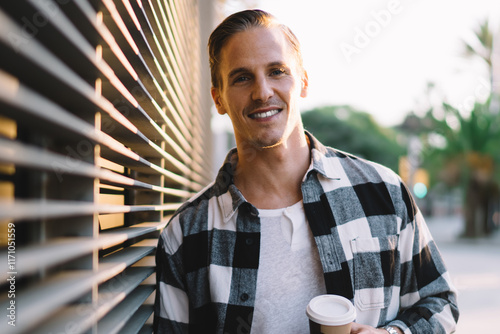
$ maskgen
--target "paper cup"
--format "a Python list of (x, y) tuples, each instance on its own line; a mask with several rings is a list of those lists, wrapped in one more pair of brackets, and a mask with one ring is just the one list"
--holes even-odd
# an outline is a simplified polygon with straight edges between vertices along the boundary
[(352, 303), (347, 299), (341, 296), (335, 295), (321, 295), (312, 299), (307, 306), (306, 313), (309, 319), (310, 331), (311, 334), (350, 334), (351, 323), (356, 319), (356, 310)]

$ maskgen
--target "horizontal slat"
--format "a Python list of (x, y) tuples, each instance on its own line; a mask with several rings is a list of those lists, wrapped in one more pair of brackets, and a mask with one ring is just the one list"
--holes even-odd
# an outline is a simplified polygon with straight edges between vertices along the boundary
[(100, 136), (93, 126), (65, 110), (60, 106), (26, 86), (15, 77), (0, 69), (0, 101), (15, 108), (2, 108), (3, 113), (18, 121), (22, 121), (25, 126), (34, 125), (39, 125), (42, 120), (42, 125), (51, 124), (50, 129), (56, 128), (75, 137), (80, 136), (95, 141), (100, 141)]
[[(16, 250), (16, 269), (18, 277), (26, 276), (67, 262), (74, 259), (90, 254), (95, 251), (115, 246), (131, 239), (141, 237), (164, 228), (168, 218), (165, 218), (163, 222), (155, 223), (141, 223), (128, 227), (113, 229), (115, 230), (101, 232), (98, 238), (77, 237), (53, 239), (43, 244), (34, 244), (24, 247), (18, 247)], [(131, 250), (127, 251), (121, 261), (130, 265), (132, 261), (139, 261), (138, 256), (151, 252), (154, 247), (148, 246), (146, 247), (130, 247)], [(9, 276), (8, 272), (10, 272), (7, 260), (0, 263), (0, 281), (4, 283)], [(102, 263), (115, 262), (113, 256), (110, 259), (104, 258)]]
[[(100, 264), (98, 271), (84, 270), (61, 272), (51, 277), (37, 285), (16, 293), (16, 304), (23, 306), (18, 308), (17, 315), (18, 319), (29, 319), (30, 321), (22, 321), (17, 322), (14, 333), (21, 333), (29, 328), (30, 324), (34, 324), (42, 321), (56, 311), (68, 304), (76, 300), (84, 294), (90, 291), (94, 285), (102, 283), (118, 275), (127, 267), (121, 263)], [(11, 327), (5, 322), (0, 322), (0, 332), (5, 333), (10, 332), (5, 329)], [(7, 309), (9, 301), (7, 298), (1, 298), (0, 303), (1, 309)]]
[(0, 162), (11, 163), (21, 166), (55, 172), (59, 179), (64, 175), (75, 175), (93, 178), (98, 178), (101, 182), (112, 185), (130, 188), (135, 188), (155, 191), (183, 198), (191, 197), (194, 193), (182, 190), (158, 186), (136, 180), (94, 165), (89, 163), (46, 151), (42, 151), (39, 147), (23, 145), (18, 142), (0, 138)]
[(152, 30), (145, 32), (150, 34), (153, 39), (152, 46), (157, 48), (157, 51), (166, 68), (166, 72), (173, 86), (167, 84), (167, 88), (173, 87), (168, 90), (171, 97), (173, 97), (175, 102), (177, 96), (183, 101), (178, 103), (179, 111), (183, 110), (184, 112), (180, 113), (178, 112), (174, 113), (177, 125), (181, 126), (181, 130), (188, 140), (189, 138), (187, 127), (191, 127), (192, 125), (188, 117), (190, 112), (180, 105), (188, 106), (187, 99), (185, 94), (187, 91), (183, 78), (179, 74), (176, 62), (169, 45), (165, 43), (166, 38), (162, 29), (157, 30), (158, 34), (156, 32), (152, 27), (160, 27), (157, 25), (161, 22), (161, 18), (156, 13), (150, 2), (147, 3), (141, 10), (143, 17), (147, 19), (147, 16), (143, 10), (149, 11), (150, 15), (154, 20), (150, 22), (156, 24), (151, 26), (149, 20), (146, 26)]
[(105, 282), (99, 286), (98, 300), (104, 305), (104, 302), (113, 301), (113, 306), (123, 299), (123, 295), (127, 295), (129, 294), (144, 281), (154, 273), (154, 267), (129, 267), (122, 273)]
[[(77, 238), (66, 238), (56, 239), (41, 245), (35, 244), (24, 247), (17, 247), (16, 252), (16, 265), (17, 277), (21, 277), (45, 270), (51, 267), (91, 253), (95, 249), (99, 249), (99, 244), (97, 240), (91, 238), (79, 237)], [(8, 275), (8, 270), (6, 260), (5, 263), (0, 263), (0, 281), (4, 283)]]
[(113, 278), (109, 281), (102, 284), (99, 288), (98, 300), (97, 305), (82, 303), (65, 307), (60, 310), (41, 326), (31, 330), (30, 333), (35, 334), (60, 333), (65, 333), (70, 325), (74, 333), (79, 333), (83, 332), (92, 326), (95, 322), (103, 317), (112, 309), (122, 301), (142, 282), (154, 272), (154, 268), (150, 267), (142, 267), (140, 268), (128, 268), (122, 273)]
[[(131, 39), (128, 31), (119, 17), (119, 15), (114, 4), (110, 1), (104, 1), (106, 8), (108, 8), (115, 23), (118, 21), (121, 29), (118, 29), (113, 36), (106, 25), (102, 24), (97, 24), (95, 20), (91, 19), (96, 16), (96, 14), (91, 7), (81, 1), (76, 3), (85, 15), (89, 19), (89, 23), (93, 25), (96, 30), (106, 42), (121, 64), (128, 69), (129, 73), (132, 66), (130, 63), (131, 59), (127, 58), (123, 53), (123, 49), (116, 42), (116, 34), (121, 34), (125, 33), (129, 38), (126, 37), (127, 45), (120, 45), (123, 47), (130, 47), (134, 50), (131, 53), (138, 57), (139, 63), (142, 63), (138, 54), (139, 50), (137, 46)], [(186, 144), (192, 140), (192, 136), (185, 128), (182, 136), (178, 135), (176, 136), (179, 140), (181, 144)], [(134, 73), (130, 73), (135, 81), (136, 81), (133, 86), (136, 89), (143, 86), (134, 69)], [(167, 104), (170, 104), (170, 100), (164, 94), (162, 89), (157, 89), (162, 98), (159, 102)], [(157, 113), (164, 118), (167, 117), (166, 116), (158, 105), (152, 104)], [(165, 119), (170, 128), (175, 133), (177, 133), (177, 127)], [(142, 111), (139, 104), (132, 104), (132, 105)], [(177, 122), (177, 126), (184, 127), (184, 123)], [(144, 102), (151, 102), (151, 98), (143, 99)], [(141, 93), (150, 96), (148, 91), (144, 91)], [(142, 80), (151, 80), (152, 78), (147, 77)], [(187, 141), (182, 139), (187, 137)], [(184, 145), (185, 150), (188, 146)], [(189, 121), (189, 119), (185, 119), (184, 121)], [(174, 114), (175, 118), (178, 114)], [(134, 117), (132, 114), (130, 117)]]
[(195, 174), (194, 176), (196, 181), (202, 181), (201, 176), (198, 176), (190, 170), (188, 166), (176, 159), (171, 155), (164, 150), (157, 144), (149, 140), (145, 140), (141, 141), (136, 138), (129, 136), (125, 137), (115, 136), (115, 138), (119, 139), (123, 144), (129, 147), (133, 150), (137, 152), (141, 152), (142, 156), (149, 158), (162, 158), (166, 159), (166, 163), (170, 165), (172, 169), (185, 174)]
[[(58, 131), (63, 130), (73, 135), (77, 135), (110, 147), (120, 153), (127, 156), (131, 156), (132, 152), (123, 145), (107, 134), (96, 130), (94, 127), (50, 100), (27, 87), (16, 78), (3, 71), (0, 70), (0, 100), (14, 107), (19, 110), (3, 110), (10, 116), (20, 121), (25, 125), (31, 124), (38, 127), (40, 125), (36, 120), (41, 120), (48, 124), (58, 126)], [(140, 123), (147, 123), (150, 129), (156, 130), (148, 133), (158, 133), (156, 138), (164, 140), (173, 148), (171, 152), (180, 156), (187, 165), (192, 164), (192, 159), (169, 137), (165, 133), (147, 114), (138, 112), (134, 120), (137, 124), (137, 117), (143, 115), (143, 121)], [(138, 159), (137, 155), (134, 153), (135, 159)]]
[(58, 218), (97, 214), (125, 213), (147, 211), (169, 211), (176, 210), (182, 203), (174, 203), (158, 205), (115, 205), (95, 204), (87, 202), (46, 200), (16, 200), (12, 202), (4, 201), (0, 201), (0, 219), (25, 220)]
[[(159, 42), (156, 36), (152, 30), (148, 32), (151, 36), (153, 44), (157, 46), (159, 56), (163, 63), (167, 71), (165, 71), (156, 55), (152, 55), (152, 61), (154, 65), (158, 70), (159, 73), (158, 78), (162, 79), (161, 81), (166, 88), (166, 92), (164, 93), (158, 89), (161, 93), (162, 98), (168, 110), (173, 114), (176, 124), (180, 125), (183, 137), (187, 131), (188, 131), (183, 122), (179, 118), (178, 114), (189, 113), (189, 108), (183, 107), (187, 104), (179, 101), (179, 96), (183, 96), (183, 93), (178, 86), (175, 89), (172, 85), (176, 84), (175, 76), (168, 60), (160, 46), (158, 48)], [(174, 126), (173, 130), (177, 137), (181, 136), (180, 132)], [(187, 137), (186, 141), (189, 141), (191, 147), (193, 145), (190, 137)], [(172, 130), (173, 124), (167, 123)], [(166, 73), (168, 73), (168, 79), (166, 74)], [(146, 26), (150, 26), (147, 23)]]
[[(27, 82), (31, 84), (36, 83), (39, 90), (48, 96), (60, 97), (54, 99), (60, 102), (69, 102), (68, 99), (74, 100), (86, 107), (92, 104), (100, 105), (104, 109), (111, 110), (111, 106), (105, 104), (104, 99), (99, 99), (95, 93), (95, 88), (80, 77), (76, 73), (53, 54), (35, 38), (23, 39), (22, 49), (12, 50), (9, 38), (22, 38), (23, 34), (22, 28), (12, 20), (0, 9), (0, 43), (3, 47), (5, 58), (9, 71), (15, 71), (14, 75), (18, 75), (22, 81), (25, 77)], [(82, 110), (91, 110), (93, 109), (82, 108)], [(135, 130), (132, 126), (131, 131)]]
[[(24, 48), (25, 39), (32, 37), (38, 41), (53, 52), (67, 64), (77, 74), (89, 83), (93, 83), (99, 71), (95, 65), (95, 48), (89, 42), (89, 40), (74, 30), (74, 23), (84, 21), (83, 17), (75, 15), (70, 22), (63, 23), (64, 28), (62, 33), (53, 23), (65, 19), (60, 9), (66, 9), (75, 5), (71, 2), (62, 6), (58, 6), (45, 0), (41, 0), (29, 1), (25, 0), (23, 1), (15, 1), (3, 2), (2, 6), (17, 24), (22, 25), (25, 30), (25, 35), (12, 34), (12, 40), (17, 42), (11, 44), (16, 50)], [(36, 20), (32, 21), (30, 19), (43, 16), (43, 12), (37, 8), (31, 3), (36, 1), (37, 3), (44, 2), (45, 8), (52, 13), (43, 19), (46, 19), (41, 28)], [(28, 30), (33, 34), (32, 36), (27, 35)]]
[(153, 325), (149, 323), (148, 323), (144, 325), (141, 330), (136, 333), (138, 334), (149, 334), (153, 333)]
[[(89, 141), (101, 144), (104, 155), (109, 157), (132, 169), (138, 169), (144, 173), (160, 173), (173, 181), (196, 191), (200, 190), (200, 185), (148, 161), (124, 146), (109, 135), (97, 130), (93, 126), (68, 112), (56, 104), (26, 87), (15, 78), (0, 70), (0, 103), (6, 103), (16, 109), (6, 107), (2, 109), (5, 114), (26, 125), (31, 124), (39, 129), (44, 126), (50, 131), (60, 134), (66, 134), (74, 139), (78, 136)], [(0, 155), (0, 159), (8, 159), (5, 151)], [(0, 149), (7, 150), (7, 146), (1, 145)], [(30, 164), (34, 163), (31, 158), (26, 160), (31, 160)], [(62, 165), (68, 165), (66, 160)], [(16, 157), (20, 159), (24, 157)]]
[(101, 248), (108, 248), (114, 246), (131, 239), (134, 238), (163, 229), (166, 225), (170, 217), (164, 217), (164, 221), (157, 223), (147, 223), (149, 222), (142, 223), (128, 227), (109, 230), (101, 232), (100, 240)]
[(148, 297), (153, 293), (155, 289), (154, 285), (141, 285), (136, 289), (121, 303), (117, 306), (105, 317), (98, 323), (98, 333), (107, 334), (112, 334), (119, 333), (129, 319), (133, 317), (134, 314)]
[[(200, 93), (202, 86), (208, 92), (200, 59), (198, 0), (78, 0), (70, 1), (48, 0), (5, 1), (0, 7), (0, 115), (11, 119), (16, 134), (8, 139), (0, 137), (0, 164), (9, 166), (12, 173), (6, 176), (13, 189), (4, 202), (0, 200), (0, 219), (16, 223), (16, 288), (17, 322), (15, 328), (7, 327), (7, 321), (0, 323), (0, 333), (152, 333), (151, 325), (146, 323), (153, 313), (154, 259), (158, 236), (173, 214), (186, 199), (204, 188), (211, 178), (211, 156), (210, 105)], [(0, 289), (7, 289), (7, 263), (0, 263)], [(0, 308), (7, 307), (9, 301), (4, 293), (0, 298)], [(80, 153), (83, 144), (87, 153)]]
[[(30, 319), (25, 321), (17, 321), (16, 326), (12, 327), (5, 322), (0, 322), (0, 333), (22, 333), (28, 330), (30, 326), (43, 320), (64, 305), (75, 300), (91, 289), (96, 277), (92, 271), (76, 271), (74, 272), (63, 272), (31, 288), (16, 293), (16, 305), (23, 305), (17, 308), (17, 319)], [(0, 301), (1, 309), (6, 310), (9, 301)]]
[(31, 219), (42, 219), (68, 217), (87, 215), (92, 215), (98, 211), (97, 204), (73, 201), (65, 201), (33, 200), (17, 200), (10, 202), (0, 202), (0, 219), (24, 220)]
[[(49, 72), (51, 76), (58, 79), (64, 87), (72, 88), (73, 90), (106, 113), (124, 129), (128, 130), (130, 135), (136, 136), (136, 140), (142, 141), (148, 145), (153, 153), (168, 160), (178, 168), (185, 169), (184, 165), (178, 161), (145, 136), (139, 129), (124, 116), (107, 100), (102, 97), (96, 95), (93, 87), (89, 85), (79, 77), (70, 69), (34, 39), (29, 39), (24, 46), (19, 52), (23, 56), (30, 60), (32, 64), (38, 65), (45, 71)], [(22, 36), (21, 28), (13, 22), (0, 10), (0, 40), (7, 44), (10, 33)], [(197, 176), (187, 168), (184, 172), (202, 180), (202, 176)], [(139, 108), (137, 101), (131, 102), (135, 108)]]
[[(128, 100), (137, 107), (137, 102), (130, 92), (124, 87), (122, 83), (111, 68), (106, 62), (99, 59), (95, 54), (95, 46), (91, 45), (88, 41), (76, 28), (74, 24), (54, 2), (50, 0), (41, 1), (37, 0), (29, 0), (36, 10), (45, 14), (48, 19), (59, 32), (66, 37), (66, 42), (72, 44), (77, 48), (82, 51), (82, 55), (92, 61), (98, 71), (103, 74), (116, 89), (121, 92), (122, 96)], [(124, 64), (127, 68), (130, 74), (136, 79), (137, 75), (126, 59), (120, 49), (117, 45), (112, 45), (113, 49), (117, 53), (118, 57)], [(90, 8), (91, 12), (86, 16), (90, 22), (94, 23), (98, 22), (97, 15), (86, 1), (75, 1), (74, 4), (80, 7)], [(106, 36), (108, 40), (114, 40), (108, 30)], [(101, 24), (96, 24), (104, 30), (106, 28)], [(53, 6), (47, 6), (46, 2), (51, 2)]]
[[(178, 32), (179, 28), (177, 14), (176, 16), (172, 9), (173, 3), (164, 2), (164, 19), (167, 30), (169, 36), (170, 44), (174, 52), (175, 56), (183, 77), (186, 77), (186, 73), (190, 73), (186, 67), (187, 65), (188, 54), (186, 52), (186, 40), (183, 39)], [(199, 69), (196, 69), (195, 73), (199, 72)], [(189, 88), (192, 89), (191, 85)], [(159, 5), (161, 6), (161, 2)]]
[(131, 246), (111, 254), (99, 260), (99, 264), (110, 263), (123, 263), (127, 266), (129, 266), (145, 257), (150, 254), (154, 251), (156, 247), (143, 247)]
[[(18, 82), (15, 78), (0, 70), (0, 100), (20, 109), (13, 110), (8, 115), (25, 123), (31, 120), (34, 127), (41, 120), (44, 122), (57, 126), (57, 131), (63, 130), (71, 134), (80, 136), (103, 145), (117, 153), (124, 156), (129, 160), (138, 161), (143, 165), (154, 168), (170, 179), (181, 184), (193, 186), (198, 190), (200, 186), (185, 178), (153, 164), (138, 155), (108, 135), (95, 129), (94, 127), (66, 111), (59, 106), (36, 93)], [(158, 147), (155, 143), (156, 150), (151, 146), (151, 152), (157, 152)], [(0, 159), (7, 157), (0, 153)], [(144, 143), (143, 147), (145, 146), (149, 147), (149, 143)], [(2, 147), (5, 151), (8, 147)], [(66, 161), (62, 165), (68, 165)]]
[[(146, 82), (148, 81), (157, 83), (155, 79), (139, 53), (140, 50), (142, 53), (150, 51), (149, 45), (145, 48), (143, 44), (145, 40), (141, 31), (137, 30), (137, 26), (134, 24), (130, 25), (130, 31), (122, 19), (116, 5), (118, 5), (121, 9), (124, 6), (119, 3), (114, 3), (109, 0), (105, 0), (104, 4), (109, 13), (110, 18), (109, 22), (114, 25), (106, 27), (111, 30), (116, 41), (123, 40), (123, 43), (118, 43), (122, 50), (130, 50), (128, 58), (128, 61), (132, 62), (135, 70), (140, 66), (143, 70), (141, 78)], [(152, 92), (158, 102), (169, 104), (170, 100), (159, 86), (156, 92)], [(176, 103), (176, 107), (170, 106), (169, 110), (179, 110), (184, 111), (182, 105), (177, 99), (177, 94), (170, 97), (174, 99), (174, 103)], [(128, 16), (132, 14), (134, 23), (140, 24), (139, 23), (133, 11), (127, 11), (123, 9), (122, 13)], [(185, 118), (184, 121), (180, 121), (176, 113), (175, 115), (178, 126), (185, 126), (186, 122), (190, 122), (190, 118)], [(191, 134), (185, 131), (184, 135), (188, 135), (187, 139), (192, 140)], [(135, 42), (138, 41), (142, 44), (140, 48)], [(171, 130), (178, 130), (175, 126)], [(116, 26), (116, 30), (112, 28)], [(160, 93), (160, 97), (156, 95)], [(183, 149), (187, 149), (186, 145)], [(180, 139), (185, 137), (179, 137)]]
[[(154, 311), (153, 305), (142, 305), (136, 312), (130, 320), (125, 324), (123, 328), (119, 333), (122, 334), (129, 334), (146, 333), (151, 334), (153, 330), (152, 328), (144, 327), (145, 322), (150, 318)], [(141, 329), (145, 331), (141, 333)]]
[[(79, 76), (84, 76), (88, 73), (105, 73), (111, 83), (121, 86), (116, 88), (118, 92), (126, 89), (119, 83), (123, 78), (118, 80), (111, 69), (105, 66), (109, 66), (106, 62), (98, 61), (98, 57), (95, 56), (95, 47), (90, 45), (68, 20), (62, 12), (58, 11), (48, 16), (54, 25), (54, 32), (41, 41), (47, 42), (51, 42), (53, 52), (60, 52), (61, 48), (60, 45), (65, 45), (64, 51), (67, 52), (68, 47), (73, 47), (76, 53), (68, 59), (73, 70), (78, 71)], [(150, 122), (145, 121), (137, 122), (135, 115), (145, 114), (140, 105), (134, 99), (130, 99), (130, 108), (141, 112), (133, 112), (128, 115), (136, 125), (146, 124), (148, 135), (153, 134), (152, 138), (159, 138), (166, 135), (162, 131), (154, 130)], [(89, 25), (93, 24), (95, 29), (105, 30), (105, 25), (97, 23), (95, 19), (91, 21), (79, 19), (72, 22), (79, 25), (83, 23)], [(131, 82), (129, 89), (134, 90), (142, 85), (140, 80), (135, 72), (130, 72)], [(32, 1), (37, 10), (43, 11), (47, 11), (50, 6), (42, 5), (38, 2)], [(93, 68), (81, 71), (82, 64), (82, 59)], [(118, 53), (121, 51), (114, 41), (113, 51)], [(113, 44), (113, 40), (108, 31), (106, 40)], [(118, 58), (127, 62), (127, 60), (123, 55)], [(135, 71), (129, 63), (128, 70)], [(78, 2), (78, 6), (84, 6), (82, 2)], [(41, 34), (37, 37), (42, 37), (47, 34)], [(149, 99), (141, 99), (147, 103)], [(113, 64), (122, 63), (118, 61)], [(53, 8), (58, 8), (55, 4)], [(69, 7), (67, 5), (62, 8)], [(125, 98), (120, 99), (125, 101)], [(162, 108), (159, 108), (160, 113)], [(83, 17), (82, 15), (77, 17)]]
[[(162, 55), (162, 59), (167, 67), (167, 71), (175, 87), (175, 91), (174, 95), (180, 96), (184, 98), (184, 104), (189, 106), (188, 99), (185, 95), (185, 92), (189, 92), (185, 80), (180, 71), (175, 57), (172, 50), (172, 43), (169, 43), (166, 34), (166, 32), (163, 26), (168, 27), (168, 22), (165, 22), (163, 12), (161, 7), (161, 3), (157, 2), (153, 3), (150, 0), (147, 5), (143, 6), (146, 12), (155, 24), (150, 26), (156, 28), (157, 36), (159, 36), (159, 40), (155, 40), (155, 45)], [(155, 4), (160, 7), (158, 12), (155, 8)], [(185, 121), (184, 124), (190, 124), (189, 121)]]

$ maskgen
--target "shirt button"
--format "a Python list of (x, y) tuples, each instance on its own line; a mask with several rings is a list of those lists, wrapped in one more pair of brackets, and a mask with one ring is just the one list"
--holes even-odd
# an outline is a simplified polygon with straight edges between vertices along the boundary
[(247, 207), (246, 205), (247, 211), (250, 215), (254, 217), (258, 216), (259, 213), (258, 210), (249, 203), (247, 201)]
[(245, 241), (247, 246), (253, 245), (254, 242), (252, 238), (247, 238)]
[(249, 299), (249, 295), (246, 293), (242, 293), (240, 296), (241, 301), (245, 302), (246, 301)]

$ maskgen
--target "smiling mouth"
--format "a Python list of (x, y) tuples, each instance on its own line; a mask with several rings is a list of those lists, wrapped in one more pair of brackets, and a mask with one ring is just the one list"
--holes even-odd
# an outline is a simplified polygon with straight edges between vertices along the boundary
[(280, 110), (282, 109), (275, 109), (271, 110), (264, 112), (250, 114), (249, 117), (253, 119), (258, 119), (267, 118), (275, 115), (282, 111)]

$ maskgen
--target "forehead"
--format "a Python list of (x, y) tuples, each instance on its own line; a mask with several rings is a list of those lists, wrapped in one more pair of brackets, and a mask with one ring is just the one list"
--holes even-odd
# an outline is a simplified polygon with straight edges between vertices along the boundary
[(250, 29), (236, 34), (231, 37), (221, 51), (221, 70), (224, 74), (225, 70), (229, 71), (233, 68), (238, 67), (250, 67), (276, 62), (281, 62), (290, 66), (294, 65), (296, 62), (293, 49), (290, 44), (281, 28), (277, 27), (259, 27)]

